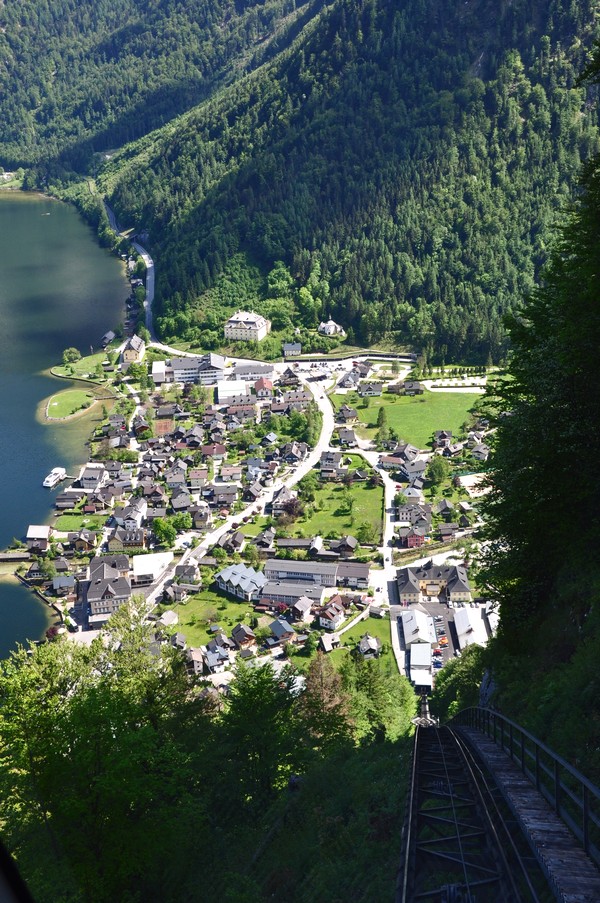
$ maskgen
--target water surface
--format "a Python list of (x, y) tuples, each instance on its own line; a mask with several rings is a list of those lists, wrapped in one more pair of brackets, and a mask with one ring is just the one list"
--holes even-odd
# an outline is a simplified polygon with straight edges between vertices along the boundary
[[(123, 320), (124, 302), (129, 291), (122, 263), (99, 246), (93, 232), (71, 206), (34, 194), (0, 193), (0, 478), (3, 482), (0, 509), (0, 548), (6, 547), (14, 537), (23, 538), (30, 523), (47, 523), (53, 494), (41, 486), (43, 478), (55, 466), (65, 466), (70, 474), (87, 456), (85, 442), (90, 430), (89, 417), (66, 424), (46, 426), (36, 421), (36, 408), (41, 400), (61, 388), (61, 382), (42, 373), (61, 360), (64, 348), (75, 345), (83, 354), (99, 346), (102, 335)], [(48, 611), (25, 588), (0, 581), (0, 657), (5, 657), (17, 643), (40, 637), (48, 622)]]

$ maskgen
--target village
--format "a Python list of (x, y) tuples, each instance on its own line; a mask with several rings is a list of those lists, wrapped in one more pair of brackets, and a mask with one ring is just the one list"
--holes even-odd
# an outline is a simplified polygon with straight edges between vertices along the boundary
[[(489, 424), (476, 413), (465, 417), (467, 395), (456, 394), (458, 426), (442, 422), (427, 430), (440, 396), (435, 379), (422, 379), (411, 355), (362, 353), (356, 357), (304, 359), (299, 342), (283, 346), (283, 362), (271, 363), (210, 353), (194, 354), (147, 342), (135, 333), (120, 343), (112, 333), (104, 338), (103, 378), (116, 388), (118, 401), (94, 431), (90, 460), (54, 495), (55, 517), (51, 525), (30, 524), (22, 548), (11, 553), (19, 558), (18, 575), (60, 614), (48, 636), (64, 633), (74, 642), (92, 643), (114, 612), (133, 596), (144, 598), (158, 656), (163, 643), (177, 648), (185, 658), (190, 674), (225, 692), (236, 660), (273, 662), (278, 668), (291, 661), (302, 672), (318, 649), (340, 661), (345, 654), (388, 660), (422, 692), (433, 686), (437, 670), (472, 642), (484, 645), (497, 626), (497, 613), (470, 587), (467, 556), (481, 522), (477, 504), (484, 490)], [(268, 319), (240, 310), (223, 327), (228, 342), (259, 342), (270, 330)], [(481, 392), (486, 378), (465, 375), (451, 381), (458, 391)], [(420, 418), (416, 445), (402, 435), (402, 416)], [(342, 328), (330, 320), (318, 326), (322, 335), (340, 335)], [(86, 375), (84, 358), (72, 375), (98, 379), (98, 368)], [(419, 402), (432, 398), (433, 412)]]

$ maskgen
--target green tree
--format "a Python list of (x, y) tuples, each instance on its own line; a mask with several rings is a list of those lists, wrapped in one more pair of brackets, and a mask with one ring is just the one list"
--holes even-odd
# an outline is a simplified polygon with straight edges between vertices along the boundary
[(223, 749), (235, 765), (234, 778), (240, 798), (258, 806), (273, 798), (277, 788), (283, 786), (292, 772), (300, 764), (300, 745), (293, 705), (295, 674), (289, 667), (276, 676), (270, 663), (254, 668), (241, 663), (235, 669), (235, 679), (231, 685), (223, 720), (225, 740)]
[(81, 359), (81, 354), (76, 347), (69, 347), (63, 351), (62, 356), (63, 364), (70, 364), (75, 363)]
[(449, 475), (449, 465), (447, 460), (442, 455), (434, 454), (428, 465), (426, 472), (426, 477), (434, 488), (439, 486), (447, 480)]
[(175, 541), (177, 533), (176, 527), (168, 520), (164, 518), (155, 518), (152, 525), (152, 530), (158, 543), (167, 547), (171, 547)]

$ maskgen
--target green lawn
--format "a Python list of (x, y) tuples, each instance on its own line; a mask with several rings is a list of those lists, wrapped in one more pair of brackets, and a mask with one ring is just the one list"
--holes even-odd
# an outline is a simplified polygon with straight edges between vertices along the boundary
[(95, 399), (94, 394), (82, 389), (67, 389), (52, 396), (47, 405), (48, 419), (58, 419), (66, 417), (86, 408), (90, 406)]
[(368, 408), (363, 407), (363, 401), (354, 391), (345, 395), (337, 394), (330, 397), (336, 410), (344, 403), (356, 408), (360, 420), (365, 426), (360, 432), (371, 439), (375, 436), (377, 415), (380, 407), (385, 407), (388, 427), (395, 429), (402, 440), (410, 442), (420, 448), (426, 448), (430, 443), (433, 432), (440, 429), (452, 430), (455, 435), (461, 432), (461, 426), (469, 417), (469, 410), (481, 402), (482, 395), (475, 393), (443, 392), (434, 392), (425, 391), (424, 395), (412, 397), (396, 396), (385, 393), (380, 398), (371, 399)]
[(205, 644), (214, 636), (207, 631), (210, 624), (219, 624), (230, 637), (233, 626), (241, 621), (249, 624), (254, 611), (251, 604), (216, 592), (210, 589), (202, 589), (199, 593), (189, 596), (185, 603), (173, 606), (179, 617), (179, 623), (176, 629), (185, 635), (188, 646), (197, 647)]
[(362, 522), (366, 521), (373, 525), (380, 538), (382, 526), (383, 487), (369, 488), (366, 483), (354, 483), (349, 490), (354, 501), (352, 511), (348, 513), (342, 510), (346, 491), (344, 485), (333, 483), (323, 483), (317, 490), (314, 501), (307, 510), (312, 512), (307, 517), (297, 520), (289, 529), (290, 535), (303, 535), (307, 537), (315, 535), (327, 536), (330, 532), (339, 537), (348, 533), (352, 534)]
[(102, 363), (108, 359), (105, 350), (94, 354), (85, 356), (75, 363), (67, 365), (58, 365), (53, 368), (54, 373), (59, 376), (84, 379), (90, 377), (102, 379), (103, 374), (98, 377), (94, 376), (97, 367), (102, 365)]
[(77, 532), (83, 529), (87, 529), (96, 531), (102, 529), (106, 519), (101, 516), (85, 515), (81, 513), (77, 514), (62, 514), (57, 517), (53, 526), (55, 530), (62, 532)]
[(384, 618), (378, 618), (370, 617), (360, 622), (340, 637), (341, 643), (348, 648), (335, 650), (328, 655), (336, 668), (340, 665), (346, 655), (353, 649), (366, 632), (380, 639), (384, 648), (381, 658), (386, 661), (396, 662), (391, 646), (390, 625), (389, 616)]

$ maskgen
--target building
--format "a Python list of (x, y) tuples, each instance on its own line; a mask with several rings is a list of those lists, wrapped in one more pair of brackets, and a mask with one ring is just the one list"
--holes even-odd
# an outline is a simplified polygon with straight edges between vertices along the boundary
[(469, 606), (456, 609), (454, 617), (454, 623), (457, 635), (459, 648), (462, 650), (468, 646), (474, 644), (482, 646), (486, 645), (488, 641), (488, 630), (486, 626), (485, 612), (485, 608), (480, 606)]
[(428, 644), (429, 648), (436, 640), (433, 618), (423, 611), (418, 609), (413, 609), (401, 613), (401, 620), (406, 647), (421, 643)]
[(297, 342), (298, 343), (284, 343), (282, 347), (283, 353), (284, 358), (292, 356), (300, 355), (302, 351), (302, 347), (301, 343)]
[(346, 335), (345, 330), (331, 319), (320, 323), (317, 330), (319, 334), (327, 336), (338, 336), (343, 337)]
[(134, 556), (132, 565), (133, 584), (138, 586), (151, 584), (157, 580), (173, 560), (173, 554), (170, 552), (165, 552)]
[(123, 362), (128, 364), (138, 362), (142, 360), (144, 356), (146, 348), (144, 340), (137, 335), (133, 335), (127, 342), (123, 350), (122, 357)]
[(271, 322), (262, 316), (253, 312), (239, 311), (228, 319), (224, 327), (224, 336), (226, 341), (255, 341), (259, 342), (264, 339), (271, 329)]
[(246, 403), (251, 403), (251, 399), (247, 382), (243, 380), (234, 379), (221, 381), (217, 388), (217, 400), (220, 405), (231, 401), (231, 399), (244, 399)]
[(215, 579), (218, 587), (222, 590), (246, 601), (258, 601), (267, 582), (265, 575), (251, 567), (240, 563), (231, 565), (216, 574)]
[(130, 580), (110, 557), (94, 557), (90, 562), (88, 574), (89, 578), (85, 585), (84, 592), (84, 600), (89, 607), (89, 620), (90, 626), (97, 626), (107, 620), (131, 595), (131, 584)]
[(251, 361), (243, 363), (239, 362), (233, 365), (233, 375), (234, 379), (248, 381), (253, 383), (262, 378), (267, 379), (272, 381), (274, 376), (274, 368), (272, 364), (268, 364), (258, 361)]
[(155, 386), (177, 382), (187, 384), (192, 384), (196, 383), (206, 385), (217, 383), (224, 379), (225, 359), (219, 355), (211, 353), (199, 356), (187, 356), (164, 361), (154, 361), (152, 367), (152, 378)]
[(444, 596), (447, 602), (471, 601), (471, 593), (466, 568), (462, 565), (444, 563), (440, 565), (436, 565), (430, 560), (421, 566), (403, 568), (397, 571), (397, 582), (401, 604), (406, 605), (423, 601), (423, 596)]
[[(297, 561), (271, 558), (266, 561), (265, 568), (265, 575), (269, 581), (276, 581), (300, 583), (327, 587), (333, 587), (340, 585), (361, 588), (368, 588), (370, 569), (369, 563), (363, 563), (344, 561), (339, 561), (320, 563), (312, 561)], [(307, 587), (303, 593), (308, 595)]]

